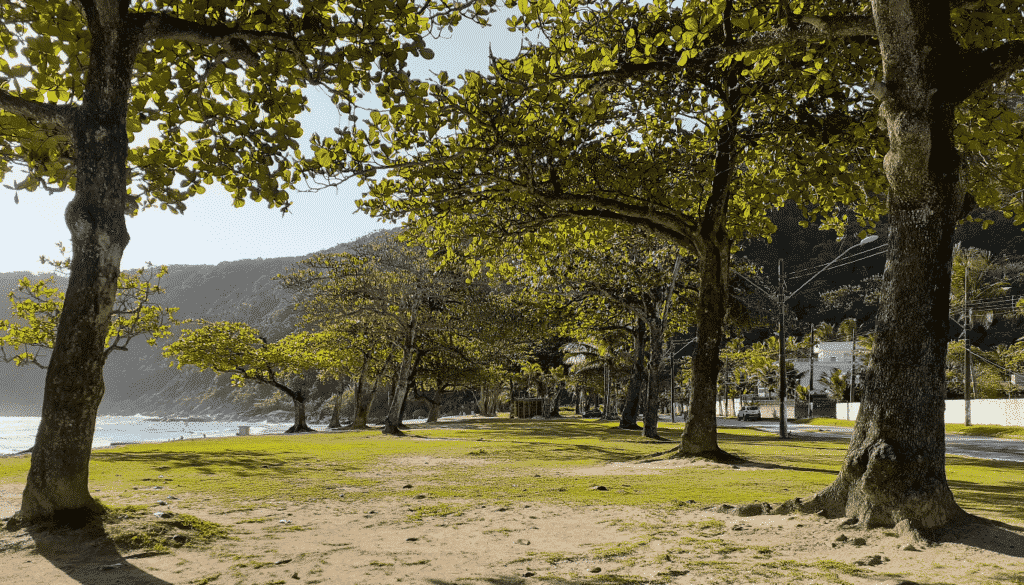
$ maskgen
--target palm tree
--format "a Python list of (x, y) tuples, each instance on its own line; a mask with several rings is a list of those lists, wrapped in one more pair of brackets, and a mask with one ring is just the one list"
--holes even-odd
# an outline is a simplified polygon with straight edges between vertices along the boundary
[(829, 372), (825, 372), (820, 375), (818, 381), (826, 385), (830, 391), (830, 397), (837, 402), (845, 401), (847, 399), (848, 381), (846, 378), (846, 373), (838, 369), (834, 369)]
[(569, 373), (570, 377), (577, 377), (596, 370), (601, 370), (604, 375), (604, 401), (605, 407), (602, 420), (613, 420), (613, 411), (611, 399), (611, 377), (613, 364), (618, 357), (610, 345), (602, 341), (593, 339), (583, 342), (569, 342), (560, 349), (567, 354), (563, 362), (570, 366)]
[(815, 327), (814, 334), (816, 340), (821, 341), (832, 341), (836, 339), (837, 335), (835, 327), (831, 324), (826, 322), (822, 322)]

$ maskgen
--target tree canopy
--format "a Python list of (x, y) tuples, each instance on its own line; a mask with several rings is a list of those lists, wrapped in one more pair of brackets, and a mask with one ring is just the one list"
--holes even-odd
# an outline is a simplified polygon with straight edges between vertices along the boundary
[[(10, 293), (12, 320), (0, 320), (0, 359), (20, 365), (30, 364), (45, 369), (49, 363), (44, 356), (52, 352), (58, 322), (62, 311), (65, 296), (55, 279), (67, 268), (68, 260), (50, 261), (51, 266), (61, 272), (40, 280), (34, 280), (27, 277), (20, 279), (16, 289)], [(117, 293), (106, 342), (106, 353), (127, 350), (130, 340), (138, 336), (148, 336), (147, 343), (154, 346), (158, 340), (169, 336), (177, 308), (160, 306), (153, 297), (166, 292), (159, 282), (168, 272), (167, 266), (155, 267), (148, 267), (122, 273), (118, 281)], [(15, 348), (13, 356), (7, 354), (7, 347)]]
[[(184, 212), (187, 199), (214, 182), (222, 185), (240, 207), (247, 199), (287, 210), (290, 188), (298, 184), (305, 168), (329, 163), (327, 157), (305, 160), (299, 140), (302, 133), (297, 115), (307, 107), (306, 88), (320, 87), (344, 113), (366, 92), (374, 91), (386, 106), (418, 107), (419, 86), (410, 82), (405, 66), (410, 57), (432, 57), (423, 38), (433, 27), (454, 25), (464, 17), (483, 18), (490, 10), (491, 2), (450, 3), (446, 0), (385, 0), (356, 4), (331, 0), (210, 0), (178, 2), (163, 0), (79, 0), (75, 2), (20, 1), (0, 4), (0, 171), (0, 178), (12, 177), (18, 190), (74, 190), (64, 218), (71, 233), (72, 260), (67, 295), (47, 373), (41, 425), (21, 509), (21, 519), (32, 521), (67, 515), (81, 519), (103, 513), (88, 491), (88, 464), (96, 413), (104, 392), (105, 344), (122, 254), (130, 238), (124, 217), (152, 204)], [(145, 144), (132, 143), (142, 132), (153, 135)]]

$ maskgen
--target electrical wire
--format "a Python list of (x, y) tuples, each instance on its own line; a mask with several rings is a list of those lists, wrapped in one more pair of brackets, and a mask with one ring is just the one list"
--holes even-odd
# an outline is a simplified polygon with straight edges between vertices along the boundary
[[(851, 259), (860, 256), (873, 253), (876, 251), (887, 248), (887, 244), (883, 244), (879, 246), (859, 251), (850, 256)], [(812, 272), (829, 265), (833, 260), (810, 267), (802, 268), (793, 273), (796, 274), (806, 272)], [(837, 258), (843, 256), (842, 252)]]
[[(1017, 302), (1024, 298), (1018, 294), (1014, 296), (981, 301), (968, 305), (967, 309), (975, 311), (986, 312), (1008, 312), (1016, 309)], [(949, 315), (962, 315), (962, 307), (951, 308)]]
[[(860, 258), (852, 259), (842, 263), (829, 267), (828, 270), (831, 270), (852, 264), (871, 257), (885, 254), (885, 250), (883, 250), (869, 256), (865, 256)], [(822, 272), (828, 272), (823, 270)]]
[(1018, 372), (1015, 372), (1004, 367), (994, 363), (982, 356), (969, 349), (968, 350), (970, 355), (979, 359), (983, 361), (1004, 372), (1012, 374), (1018, 374)]
[[(851, 261), (858, 261), (876, 255), (875, 252), (887, 250), (887, 243), (873, 248), (857, 252), (846, 259), (848, 264)], [(812, 267), (802, 268), (787, 276), (787, 279), (799, 277), (803, 275), (809, 274), (828, 266), (831, 262), (827, 262)]]

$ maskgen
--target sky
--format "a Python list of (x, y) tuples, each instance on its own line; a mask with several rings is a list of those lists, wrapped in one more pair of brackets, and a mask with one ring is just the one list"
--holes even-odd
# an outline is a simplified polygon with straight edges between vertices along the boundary
[[(288, 215), (249, 200), (242, 209), (234, 209), (230, 195), (211, 186), (206, 193), (187, 200), (187, 211), (179, 216), (156, 208), (127, 219), (131, 240), (122, 259), (123, 269), (140, 267), (149, 262), (158, 265), (183, 264), (211, 264), (238, 259), (298, 256), (324, 249), (394, 225), (381, 223), (357, 211), (354, 202), (366, 190), (353, 180), (338, 187), (311, 193), (296, 193)], [(5, 185), (0, 190), (0, 216), (3, 220), (7, 245), (0, 259), (0, 272), (29, 271), (38, 272), (47, 270), (39, 261), (40, 256), (59, 257), (56, 242), (63, 242), (70, 250), (70, 234), (63, 220), (64, 209), (73, 195), (69, 192), (52, 195), (43, 190), (18, 193), (19, 203), (15, 204), (15, 192)], [(438, 40), (427, 39), (428, 46), (436, 52), (433, 60), (410, 62), (410, 70), (415, 77), (428, 78), (431, 71), (446, 70), (453, 76), (466, 70), (486, 71), (489, 45), (496, 57), (511, 57), (520, 50), (520, 36), (509, 32), (504, 22), (510, 13), (502, 10), (491, 17), (492, 26), (485, 29), (465, 21)], [(306, 139), (314, 133), (330, 136), (340, 118), (324, 95), (308, 94), (312, 111), (300, 118)], [(13, 184), (15, 178), (8, 176), (3, 185)]]

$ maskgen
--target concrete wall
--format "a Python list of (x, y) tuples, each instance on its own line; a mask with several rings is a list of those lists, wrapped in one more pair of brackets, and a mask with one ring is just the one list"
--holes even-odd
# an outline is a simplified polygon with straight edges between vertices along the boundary
[[(813, 417), (832, 418), (836, 416), (836, 407), (833, 401), (818, 398), (814, 403)], [(807, 403), (802, 401), (795, 402), (792, 397), (786, 401), (787, 419), (802, 419), (808, 416)], [(779, 419), (779, 407), (778, 400), (762, 399), (758, 402), (763, 419)], [(731, 403), (728, 408), (728, 416), (733, 416), (742, 406), (740, 399), (730, 399)], [(717, 413), (719, 417), (725, 417), (725, 400), (717, 400)]]
[[(971, 424), (1010, 426), (1024, 426), (1024, 399), (979, 399), (971, 401)], [(947, 424), (965, 424), (965, 400), (946, 400), (944, 417)], [(855, 420), (859, 411), (860, 402), (849, 403), (849, 415), (847, 415), (847, 403), (837, 403), (836, 408), (836, 418), (844, 420)]]

